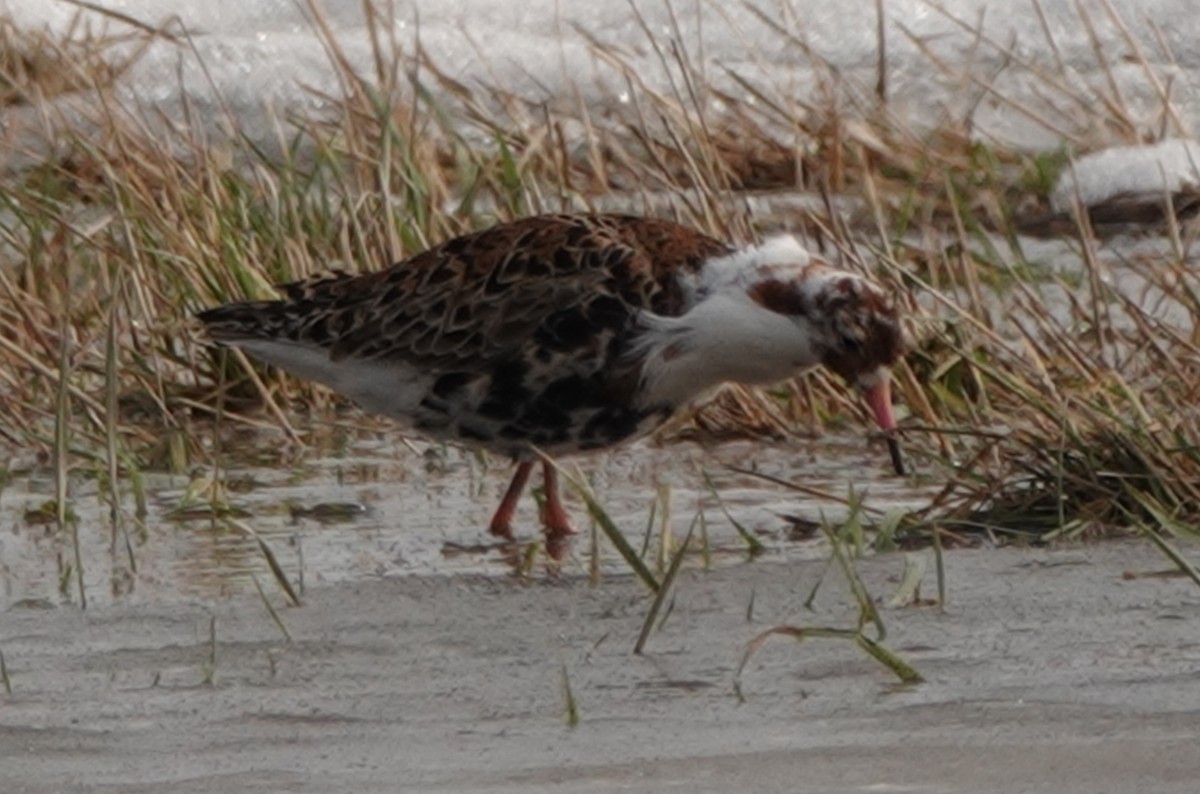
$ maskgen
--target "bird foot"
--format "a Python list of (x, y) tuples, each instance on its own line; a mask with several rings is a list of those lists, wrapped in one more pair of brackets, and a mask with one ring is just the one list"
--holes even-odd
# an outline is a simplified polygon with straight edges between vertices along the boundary
[(519, 464), (501, 502), (493, 516), (489, 525), (489, 534), (510, 541), (516, 540), (512, 528), (512, 523), (518, 501), (532, 470), (533, 464), (528, 462)]
[(548, 556), (552, 559), (560, 562), (565, 559), (572, 545), (572, 538), (576, 533), (568, 527), (565, 531), (561, 530), (552, 531), (547, 530), (545, 534), (545, 549)]
[(576, 533), (571, 524), (570, 519), (558, 498), (550, 499), (548, 498), (542, 507), (541, 518), (544, 529), (546, 549), (549, 556), (556, 560), (560, 560), (564, 558), (570, 547), (571, 539)]
[(515, 536), (510, 522), (500, 522), (493, 520), (489, 525), (488, 530), (489, 534), (498, 538), (509, 541), (515, 541)]

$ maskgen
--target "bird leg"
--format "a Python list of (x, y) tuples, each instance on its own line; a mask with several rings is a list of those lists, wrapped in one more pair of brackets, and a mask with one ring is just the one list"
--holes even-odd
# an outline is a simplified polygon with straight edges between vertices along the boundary
[(574, 533), (570, 520), (561, 500), (558, 483), (558, 471), (551, 462), (543, 461), (544, 493), (545, 499), (541, 516), (545, 534), (545, 549), (550, 558), (560, 561), (566, 557), (570, 547), (569, 539)]
[(512, 521), (517, 504), (528, 481), (533, 467), (533, 461), (519, 463), (506, 492), (491, 521), (488, 531), (493, 535), (511, 540), (514, 538), (512, 527)]
[(562, 503), (558, 483), (558, 471), (551, 462), (543, 461), (543, 471), (545, 503), (542, 516), (542, 521), (547, 537), (554, 539), (559, 539), (567, 535), (575, 534), (568, 515)]
[[(543, 462), (544, 503), (541, 517), (545, 532), (548, 552), (556, 559), (561, 559), (567, 547), (566, 538), (575, 534), (560, 495), (557, 469), (550, 462)], [(513, 537), (512, 522), (517, 505), (531, 475), (534, 462), (520, 462), (517, 467), (507, 490), (490, 523), (489, 533), (512, 541)]]

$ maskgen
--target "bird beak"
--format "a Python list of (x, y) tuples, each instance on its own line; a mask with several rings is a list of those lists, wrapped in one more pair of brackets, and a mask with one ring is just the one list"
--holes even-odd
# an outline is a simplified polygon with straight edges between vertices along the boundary
[(897, 475), (904, 476), (906, 472), (900, 446), (895, 434), (896, 423), (892, 407), (889, 372), (882, 370), (870, 385), (862, 389), (862, 393), (878, 424), (885, 434), (893, 467)]

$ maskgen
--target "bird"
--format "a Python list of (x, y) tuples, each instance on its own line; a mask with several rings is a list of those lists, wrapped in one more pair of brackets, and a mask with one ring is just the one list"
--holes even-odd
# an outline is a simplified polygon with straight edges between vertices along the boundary
[(388, 417), (433, 440), (457, 443), (510, 457), (517, 467), (488, 527), (491, 534), (512, 541), (515, 511), (536, 463), (542, 463), (543, 497), (541, 517), (548, 549), (575, 532), (561, 497), (555, 458), (608, 448), (651, 433), (673, 415), (726, 383), (772, 384), (823, 365), (861, 394), (887, 440), (895, 471), (904, 474), (891, 398), (890, 373), (906, 350), (895, 297), (864, 276), (836, 268), (808, 252), (792, 235), (780, 235), (756, 244), (734, 245), (664, 218), (582, 213), (531, 216), (459, 236), (381, 270), (357, 274), (336, 271), (281, 285), (282, 299), (229, 303), (196, 313), (213, 344), (238, 347), (250, 356), (299, 377), (324, 384), (370, 412)]

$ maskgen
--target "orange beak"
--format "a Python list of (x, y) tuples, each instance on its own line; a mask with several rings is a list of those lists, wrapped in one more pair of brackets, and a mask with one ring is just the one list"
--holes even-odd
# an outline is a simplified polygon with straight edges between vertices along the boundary
[(875, 385), (863, 391), (863, 395), (879, 426), (884, 431), (894, 469), (897, 475), (904, 476), (906, 472), (900, 447), (895, 435), (896, 423), (892, 407), (889, 379), (885, 376)]

